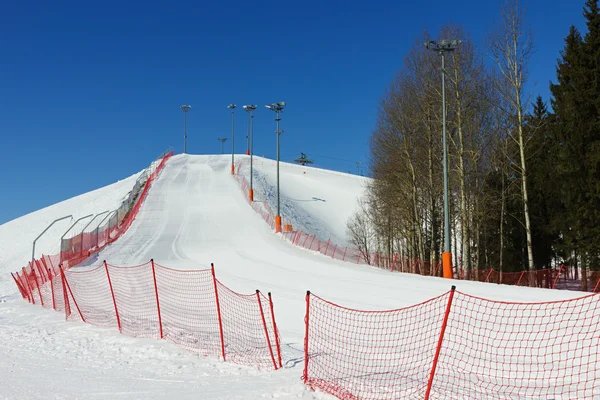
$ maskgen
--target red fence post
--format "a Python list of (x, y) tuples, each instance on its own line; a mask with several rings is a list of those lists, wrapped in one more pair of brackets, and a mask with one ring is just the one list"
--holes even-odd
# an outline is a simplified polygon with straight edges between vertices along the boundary
[(216, 304), (218, 317), (220, 336), (222, 355), (224, 361), (226, 360), (225, 353), (224, 338), (221, 313), (217, 286), (217, 282), (214, 269), (214, 265), (215, 264), (211, 263), (211, 272), (212, 272), (214, 288), (215, 292)]
[(306, 248), (306, 242), (310, 236), (311, 235), (306, 234), (306, 237), (302, 245), (302, 247)]
[(345, 256), (348, 248), (346, 247), (345, 247), (343, 256), (342, 261), (345, 261)]
[(21, 273), (17, 272), (16, 274), (19, 282), (23, 288), (24, 292), (29, 303), (31, 303), (31, 300), (29, 292), (27, 286), (26, 282), (23, 277), (23, 273)]
[(256, 291), (256, 295), (262, 320), (265, 333), (266, 337), (267, 344), (269, 351), (275, 370), (277, 370), (278, 366), (275, 360), (268, 331), (265, 318), (261, 300), (260, 297), (260, 292), (257, 288)]
[(282, 368), (282, 363), (280, 345), (280, 340), (277, 326), (274, 313), (274, 308), (272, 299), (271, 292), (268, 292), (268, 296), (270, 307), (271, 316), (273, 324), (276, 343), (277, 355), (278, 356), (279, 368)]
[(553, 289), (554, 289), (556, 284), (558, 281), (563, 268), (562, 265), (561, 265), (557, 275), (553, 283), (552, 288)]
[(335, 254), (337, 249), (337, 244), (335, 244), (334, 250), (333, 250), (331, 258), (333, 259), (335, 258)]
[(304, 368), (302, 378), (303, 382), (306, 384), (308, 380), (308, 364), (309, 360), (308, 347), (309, 320), (310, 296), (310, 291), (306, 291), (306, 303), (305, 326), (304, 349)]
[(108, 268), (106, 261), (105, 260), (103, 261), (110, 289), (114, 307), (117, 322), (119, 331), (121, 332), (121, 326), (120, 317), (118, 311), (116, 300)]
[(325, 251), (324, 255), (327, 255), (328, 248), (330, 243), (330, 239), (328, 239), (328, 240)]
[(156, 300), (158, 316), (158, 319), (160, 331), (160, 338), (163, 339), (163, 328), (162, 323), (161, 314), (157, 284), (156, 276), (155, 271), (155, 264), (153, 259), (151, 259), (152, 271), (154, 283)]
[(63, 293), (63, 298), (65, 313), (65, 319), (67, 320), (70, 314), (70, 305), (69, 303), (67, 289), (64, 276), (62, 269), (62, 265), (60, 263), (59, 266), (59, 273), (61, 278), (61, 282)]
[(32, 272), (36, 285), (38, 292), (38, 293), (42, 307), (44, 306), (43, 297), (42, 297), (40, 288), (37, 276), (35, 272), (35, 270), (32, 266)]
[(48, 269), (48, 273), (50, 284), (51, 289), (52, 301), (53, 310), (56, 310), (55, 294), (54, 287), (52, 272), (50, 269)]
[(519, 286), (519, 282), (520, 283), (523, 276), (525, 272), (526, 271), (522, 271), (521, 275), (520, 275), (519, 279), (516, 284), (516, 286)]
[(490, 268), (490, 270), (486, 277), (485, 282), (489, 282), (489, 279), (492, 272), (494, 271), (493, 268)]
[[(75, 298), (73, 294), (65, 274), (61, 267), (61, 272), (63, 281), (67, 288), (69, 293), (70, 293), (76, 307), (81, 318), (84, 323), (86, 322), (84, 317), (83, 316)], [(68, 301), (68, 294), (66, 300)]]
[(452, 302), (454, 295), (456, 287), (452, 285), (442, 325), (438, 342), (428, 383), (427, 389), (424, 400), (428, 400), (430, 395), (431, 390), (440, 353), (447, 324)]
[(27, 272), (25, 267), (24, 266), (22, 270), (23, 272), (23, 276), (25, 280), (29, 294), (31, 301), (32, 304), (35, 304), (35, 300), (34, 298), (32, 289), (30, 283), (29, 275)]
[(25, 298), (25, 294), (24, 290), (19, 282), (18, 282), (13, 273), (11, 273), (11, 275), (13, 278), (13, 279), (23, 298), (23, 299)]
[(309, 247), (309, 249), (312, 249), (312, 246), (316, 236), (316, 234), (313, 234), (313, 239), (312, 237), (311, 243)]
[(600, 284), (600, 279), (598, 279), (596, 284), (593, 290), (593, 291), (595, 294), (598, 287)]

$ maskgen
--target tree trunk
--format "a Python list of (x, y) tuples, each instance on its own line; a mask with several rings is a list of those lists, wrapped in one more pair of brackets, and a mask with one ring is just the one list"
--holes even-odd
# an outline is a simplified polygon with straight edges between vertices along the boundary
[[(531, 225), (529, 211), (529, 207), (527, 185), (527, 174), (525, 154), (525, 148), (523, 136), (523, 123), (524, 125), (520, 95), (517, 96), (518, 128), (518, 135), (521, 167), (522, 173), (522, 192), (526, 234), (528, 261), (528, 266), (530, 274), (530, 286), (535, 286), (535, 269), (533, 255), (532, 240)], [(519, 94), (520, 90), (516, 92)]]

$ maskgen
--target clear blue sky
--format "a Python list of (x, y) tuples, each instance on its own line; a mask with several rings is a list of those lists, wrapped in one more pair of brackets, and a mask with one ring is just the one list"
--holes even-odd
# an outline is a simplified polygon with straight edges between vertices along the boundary
[[(453, 1), (312, 1), (290, 2), (234, 1), (165, 2), (5, 1), (0, 4), (0, 143), (3, 158), (0, 173), (0, 223), (82, 193), (107, 185), (143, 169), (159, 153), (172, 146), (178, 154), (183, 150), (183, 115), (178, 106), (189, 103), (193, 107), (188, 114), (188, 152), (195, 154), (220, 153), (219, 136), (230, 137), (230, 114), (226, 104), (259, 104), (255, 119), (255, 154), (275, 158), (274, 115), (263, 104), (286, 100), (288, 106), (282, 116), (282, 159), (291, 160), (302, 151), (309, 154), (321, 167), (356, 172), (354, 161), (368, 162), (368, 139), (375, 124), (378, 102), (402, 62), (404, 55), (425, 28), (434, 34), (446, 21), (463, 25), (480, 47), (498, 14), (499, 2), (475, 0)], [(556, 1), (524, 0), (537, 49), (530, 66), (532, 91), (548, 99), (548, 82), (555, 78), (555, 65), (570, 25), (583, 26), (583, 0)], [(236, 152), (245, 152), (246, 114), (238, 107), (236, 115)], [(225, 147), (230, 151), (230, 138)]]

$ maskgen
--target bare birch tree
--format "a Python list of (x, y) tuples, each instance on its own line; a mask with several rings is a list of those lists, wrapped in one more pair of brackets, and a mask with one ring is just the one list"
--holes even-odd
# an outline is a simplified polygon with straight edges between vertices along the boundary
[(488, 44), (492, 57), (496, 63), (499, 71), (499, 77), (496, 89), (509, 104), (509, 108), (502, 110), (507, 118), (514, 121), (513, 128), (509, 132), (509, 136), (518, 145), (520, 157), (519, 171), (521, 178), (521, 190), (526, 234), (528, 261), (528, 266), (530, 273), (530, 284), (534, 285), (533, 275), (534, 271), (533, 246), (527, 186), (527, 170), (525, 152), (524, 128), (525, 122), (525, 112), (528, 102), (525, 98), (524, 87), (528, 75), (527, 66), (533, 51), (533, 43), (531, 35), (525, 25), (524, 12), (519, 0), (507, 0), (501, 7), (501, 19), (492, 34), (488, 38)]

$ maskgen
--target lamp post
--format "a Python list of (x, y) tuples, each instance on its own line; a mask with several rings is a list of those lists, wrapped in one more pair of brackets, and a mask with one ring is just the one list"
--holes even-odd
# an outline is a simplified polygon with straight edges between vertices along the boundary
[(234, 162), (234, 111), (236, 107), (236, 105), (235, 104), (231, 104), (226, 107), (230, 109), (231, 109), (232, 123), (232, 155), (231, 170), (231, 174), (233, 175), (235, 171)]
[(224, 142), (228, 139), (226, 138), (216, 138), (221, 142), (222, 146), (222, 154), (224, 154)]
[(442, 75), (443, 121), (443, 163), (444, 185), (444, 251), (442, 255), (442, 262), (444, 278), (453, 278), (452, 261), (452, 257), (450, 243), (449, 203), (448, 182), (448, 167), (447, 148), (446, 125), (446, 111), (445, 88), (445, 53), (454, 51), (461, 42), (460, 40), (442, 40), (438, 42), (432, 41), (423, 43), (427, 49), (437, 52), (441, 55), (442, 65)]
[(186, 143), (187, 139), (186, 128), (186, 115), (188, 111), (191, 107), (190, 105), (183, 105), (179, 107), (182, 109), (182, 110), (184, 114), (184, 148), (183, 153), (186, 154)]
[(257, 107), (257, 105), (244, 105), (243, 107), (248, 113), (248, 140), (249, 144), (248, 146), (247, 155), (249, 152), (250, 158), (250, 179), (249, 198), (252, 203), (253, 201), (253, 112)]
[(280, 176), (279, 172), (280, 150), (280, 134), (284, 131), (279, 129), (280, 114), (286, 105), (285, 101), (268, 105), (265, 106), (270, 109), (276, 113), (276, 119), (275, 117), (276, 125), (277, 149), (277, 213), (275, 219), (276, 228), (276, 232), (281, 232), (282, 230), (281, 218), (280, 207)]

